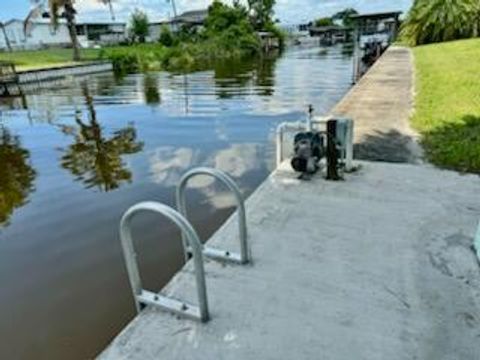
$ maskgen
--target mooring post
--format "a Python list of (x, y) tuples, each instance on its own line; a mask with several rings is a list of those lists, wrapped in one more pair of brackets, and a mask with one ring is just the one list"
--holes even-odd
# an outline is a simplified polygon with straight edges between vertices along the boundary
[(327, 123), (327, 180), (335, 180), (333, 181), (342, 180), (338, 173), (338, 163), (337, 136), (337, 120), (329, 120)]

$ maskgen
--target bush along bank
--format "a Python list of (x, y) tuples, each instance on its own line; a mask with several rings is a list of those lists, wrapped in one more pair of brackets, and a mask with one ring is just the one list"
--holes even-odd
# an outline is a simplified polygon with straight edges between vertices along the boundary
[[(168, 28), (162, 29), (158, 43), (152, 44), (140, 44), (122, 47), (107, 48), (101, 51), (100, 58), (111, 61), (117, 73), (140, 72), (158, 70), (181, 71), (193, 71), (207, 68), (216, 61), (226, 59), (237, 59), (262, 55), (261, 41), (252, 22), (247, 9), (239, 4), (232, 6), (225, 5), (219, 1), (214, 1), (209, 10), (209, 14), (202, 30), (197, 30), (193, 27), (183, 27), (173, 35)], [(284, 44), (284, 36), (270, 20), (264, 27), (278, 38), (280, 45)]]

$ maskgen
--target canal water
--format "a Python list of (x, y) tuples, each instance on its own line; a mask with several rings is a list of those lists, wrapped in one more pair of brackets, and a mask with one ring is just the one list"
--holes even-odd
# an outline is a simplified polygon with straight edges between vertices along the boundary
[[(175, 185), (186, 170), (196, 166), (210, 166), (227, 172), (236, 180), (245, 196), (250, 195), (274, 168), (275, 156), (274, 134), (278, 122), (302, 120), (308, 104), (313, 104), (318, 114), (328, 112), (347, 92), (351, 84), (351, 53), (344, 47), (325, 48), (291, 48), (278, 58), (247, 62), (225, 62), (214, 69), (185, 75), (165, 73), (133, 74), (119, 79), (110, 74), (91, 76), (86, 79), (71, 79), (28, 95), (22, 100), (0, 103), (0, 359), (85, 359), (95, 357), (135, 315), (132, 299), (118, 235), (119, 218), (129, 206), (144, 200), (154, 200), (173, 205)], [(134, 232), (144, 284), (147, 289), (159, 290), (182, 265), (182, 255), (179, 232), (163, 219), (147, 214), (134, 220)], [(191, 182), (187, 195), (191, 220), (204, 241), (232, 214), (233, 198), (225, 189), (206, 178), (199, 178)]]

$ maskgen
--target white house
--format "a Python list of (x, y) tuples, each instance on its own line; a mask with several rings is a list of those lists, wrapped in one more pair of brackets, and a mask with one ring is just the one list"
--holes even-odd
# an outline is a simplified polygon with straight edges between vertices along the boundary
[[(24, 20), (13, 19), (4, 24), (7, 37), (13, 50), (32, 50), (50, 47), (63, 47), (71, 46), (71, 41), (66, 23), (61, 20), (56, 28), (51, 23), (49, 19), (41, 19), (31, 22), (26, 34), (24, 31)], [(91, 47), (97, 45), (104, 45), (117, 44), (127, 39), (127, 27), (126, 23), (102, 22), (83, 22), (76, 25), (76, 29), (79, 42), (82, 47)], [(6, 50), (7, 46), (4, 34), (0, 30), (0, 50)]]
[[(70, 38), (67, 27), (61, 21), (56, 29), (52, 26), (49, 20), (38, 20), (32, 22), (27, 33), (24, 32), (24, 24), (23, 20), (13, 19), (4, 23), (5, 31), (10, 43), (12, 49), (17, 50), (37, 49), (49, 46), (67, 46), (70, 42)], [(7, 47), (4, 35), (0, 31), (0, 49), (6, 49)]]

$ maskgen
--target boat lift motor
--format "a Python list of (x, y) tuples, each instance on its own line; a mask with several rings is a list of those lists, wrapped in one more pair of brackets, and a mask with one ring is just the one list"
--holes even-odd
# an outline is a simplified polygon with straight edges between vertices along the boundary
[(311, 104), (308, 109), (308, 112), (305, 131), (297, 133), (294, 138), (294, 155), (291, 161), (291, 165), (294, 170), (300, 173), (310, 175), (315, 174), (320, 168), (319, 164), (321, 159), (325, 156), (325, 147), (324, 136), (322, 132), (313, 130), (312, 118), (314, 110)]
[(277, 130), (277, 167), (283, 162), (283, 149), (284, 133), (288, 131), (292, 132), (296, 132), (293, 143), (293, 153), (291, 163), (292, 168), (303, 175), (309, 176), (314, 174), (320, 169), (321, 159), (326, 158), (326, 178), (329, 180), (338, 180), (342, 179), (341, 172), (349, 172), (354, 170), (352, 163), (353, 159), (353, 120), (344, 118), (327, 117), (325, 118), (313, 118), (313, 109), (310, 105), (308, 114), (306, 123), (284, 123), (279, 126)]
[(325, 155), (324, 137), (320, 132), (309, 131), (307, 132), (301, 132), (296, 135), (294, 139), (294, 152), (295, 154), (291, 161), (291, 165), (294, 170), (301, 173), (310, 174), (316, 173), (319, 169), (319, 162)]

